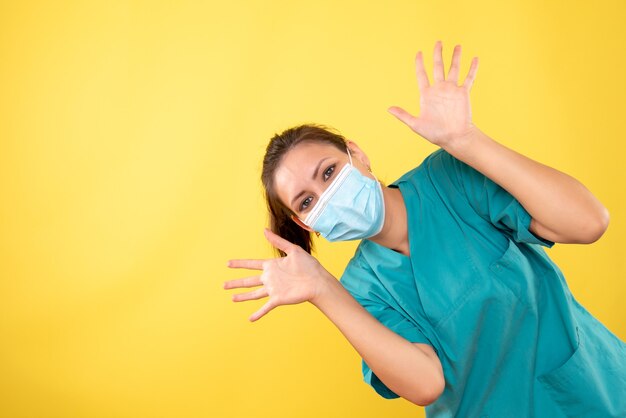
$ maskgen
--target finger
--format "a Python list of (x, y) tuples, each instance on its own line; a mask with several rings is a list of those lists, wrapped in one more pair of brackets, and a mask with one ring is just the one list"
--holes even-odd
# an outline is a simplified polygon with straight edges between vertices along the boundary
[(248, 269), (263, 270), (263, 262), (266, 260), (250, 259), (236, 259), (234, 260), (228, 260), (227, 266), (231, 268), (243, 268)]
[(444, 75), (444, 71), (442, 53), (442, 41), (437, 41), (435, 45), (433, 59), (434, 57), (434, 63), (433, 78), (435, 82), (443, 81), (445, 80)]
[(223, 289), (246, 288), (252, 287), (259, 286), (263, 284), (260, 279), (259, 275), (255, 276), (232, 280), (224, 282)]
[(396, 106), (392, 106), (387, 110), (393, 115), (412, 129), (416, 122), (417, 118), (413, 116), (401, 108)]
[(269, 296), (267, 290), (263, 287), (253, 291), (237, 294), (232, 295), (232, 301), (237, 302), (241, 301), (254, 300)]
[(426, 70), (425, 71), (423, 60), (423, 56), (421, 50), (417, 54), (415, 59), (416, 63), (416, 74), (418, 86), (421, 94), (426, 87), (430, 85)]
[(257, 320), (266, 314), (270, 311), (275, 307), (272, 300), (269, 300), (267, 303), (262, 306), (259, 310), (249, 317), (249, 320), (253, 322)]
[(463, 86), (470, 90), (472, 86), (477, 72), (478, 66), (478, 57), (474, 57), (471, 64), (468, 74), (464, 82)]
[(288, 254), (293, 250), (295, 245), (276, 234), (269, 229), (265, 228), (264, 232), (267, 240), (276, 248), (283, 251), (284, 253)]
[(449, 72), (447, 78), (448, 81), (453, 81), (457, 86), (459, 75), (459, 68), (461, 52), (461, 45), (456, 45), (453, 52), (452, 60)]

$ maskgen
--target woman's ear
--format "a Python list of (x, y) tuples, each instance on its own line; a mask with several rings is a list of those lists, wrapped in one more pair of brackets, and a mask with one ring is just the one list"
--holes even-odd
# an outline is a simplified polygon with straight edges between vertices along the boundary
[(347, 145), (353, 158), (357, 158), (363, 165), (369, 169), (370, 165), (370, 162), (367, 156), (358, 146), (354, 141), (348, 140)]
[(299, 217), (296, 216), (292, 214), (291, 217), (292, 220), (301, 227), (306, 230), (310, 232), (315, 232), (314, 230), (302, 222)]

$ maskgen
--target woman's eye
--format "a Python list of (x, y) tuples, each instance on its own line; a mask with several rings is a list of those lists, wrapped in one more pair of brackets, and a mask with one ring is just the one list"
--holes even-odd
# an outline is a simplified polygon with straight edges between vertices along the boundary
[(308, 197), (303, 201), (302, 202), (300, 206), (300, 211), (304, 211), (310, 204), (312, 199), (312, 197)]
[(330, 176), (331, 176), (334, 171), (335, 167), (335, 165), (331, 165), (324, 173), (324, 181), (327, 181)]

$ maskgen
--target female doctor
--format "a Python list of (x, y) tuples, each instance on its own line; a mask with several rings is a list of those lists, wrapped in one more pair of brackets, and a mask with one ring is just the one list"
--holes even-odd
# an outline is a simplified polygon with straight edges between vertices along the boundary
[[(235, 302), (270, 297), (249, 319), (254, 322), (277, 306), (310, 301), (332, 321), (362, 357), (363, 379), (385, 398), (401, 397), (426, 408), (427, 417), (626, 417), (626, 345), (574, 299), (561, 272), (542, 249), (556, 243), (593, 243), (601, 237), (610, 221), (607, 209), (579, 182), (568, 175), (526, 157), (494, 141), (472, 124), (469, 94), (479, 63), (474, 57), (464, 84), (458, 85), (461, 46), (455, 46), (448, 75), (444, 76), (441, 41), (435, 44), (433, 84), (429, 83), (420, 50), (416, 57), (417, 80), (420, 92), (421, 116), (415, 117), (395, 106), (388, 110), (422, 137), (441, 147), (389, 186), (383, 186), (371, 172), (369, 159), (357, 144), (320, 125), (308, 124), (291, 128), (271, 139), (264, 159), (262, 176), (272, 227), (264, 234), (282, 257), (264, 260), (238, 259), (229, 261), (229, 267), (257, 270), (259, 274), (223, 283), (225, 289), (261, 287), (232, 297)], [(313, 232), (331, 241), (363, 239), (338, 282), (311, 254)]]

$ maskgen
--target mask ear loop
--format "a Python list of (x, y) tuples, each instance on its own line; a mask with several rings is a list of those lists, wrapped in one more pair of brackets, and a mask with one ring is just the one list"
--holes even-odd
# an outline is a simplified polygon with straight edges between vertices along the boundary
[[(353, 165), (350, 151), (348, 147), (346, 147), (347, 152), (350, 160), (350, 165)], [(368, 171), (373, 174), (377, 181), (378, 181), (377, 177), (372, 173), (372, 171), (371, 167), (368, 167)]]

